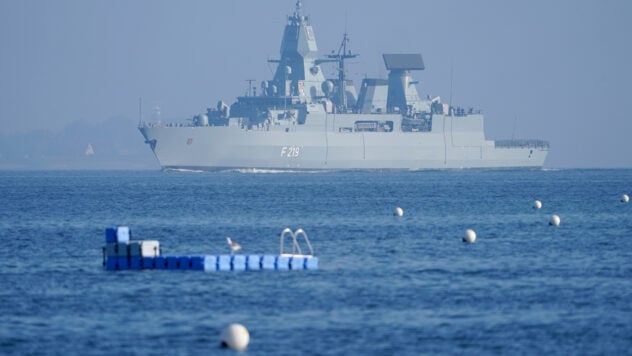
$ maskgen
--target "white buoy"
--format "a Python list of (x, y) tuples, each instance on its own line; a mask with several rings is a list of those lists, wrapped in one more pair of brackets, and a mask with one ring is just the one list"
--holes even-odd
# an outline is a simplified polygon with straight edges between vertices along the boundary
[(464, 234), (462, 241), (468, 243), (474, 243), (476, 240), (476, 232), (471, 229), (467, 229)]
[(541, 209), (542, 207), (542, 202), (539, 200), (535, 200), (533, 204), (533, 208), (536, 209)]
[(549, 225), (554, 226), (559, 226), (561, 221), (559, 216), (554, 214), (551, 217), (549, 224)]
[(630, 199), (628, 195), (627, 194), (623, 194), (621, 198), (621, 202), (626, 203), (628, 203)]
[(398, 207), (397, 206), (394, 212), (394, 215), (399, 216), (403, 216), (403, 212), (404, 213), (402, 208)]
[(221, 345), (238, 351), (244, 351), (247, 347), (249, 343), (250, 338), (248, 330), (242, 325), (237, 323), (233, 323), (224, 329), (221, 334)]

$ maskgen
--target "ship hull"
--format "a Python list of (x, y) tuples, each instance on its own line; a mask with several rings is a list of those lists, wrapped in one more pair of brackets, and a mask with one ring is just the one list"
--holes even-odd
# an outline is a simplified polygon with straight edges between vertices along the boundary
[(480, 140), (457, 140), (454, 134), (441, 132), (413, 133), (393, 132), (389, 133), (373, 132), (354, 132), (350, 133), (302, 131), (293, 132), (248, 130), (236, 127), (223, 126), (193, 127), (156, 127), (144, 126), (139, 129), (152, 149), (161, 167), (167, 169), (219, 170), (237, 168), (296, 170), (405, 169), (409, 170), (479, 168), (542, 168), (549, 148), (532, 146), (496, 147), (494, 141)]
[[(258, 93), (249, 79), (249, 91), (230, 106), (220, 100), (215, 107), (193, 117), (189, 123), (162, 125), (155, 123), (141, 123), (140, 129), (163, 169), (193, 169), (214, 170), (239, 168), (300, 170), (405, 169), (409, 170), (436, 169), (542, 167), (548, 152), (548, 143), (540, 140), (502, 141), (485, 140), (482, 111), (444, 104), (439, 97), (421, 99), (411, 72), (425, 69), (421, 53), (382, 54), (389, 79), (364, 78), (357, 96), (352, 82), (346, 78), (344, 60), (357, 57), (345, 48), (349, 38), (345, 35), (339, 53), (320, 58), (313, 29), (307, 16), (303, 16), (301, 2), (297, 1), (294, 15), (288, 16), (281, 44), (280, 57), (270, 62), (278, 63), (273, 80), (263, 80)], [(326, 78), (321, 65), (335, 62), (338, 66), (338, 78)]]

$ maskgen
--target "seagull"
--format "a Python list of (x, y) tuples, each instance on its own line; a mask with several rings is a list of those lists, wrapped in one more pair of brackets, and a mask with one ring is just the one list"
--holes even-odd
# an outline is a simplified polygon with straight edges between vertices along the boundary
[(232, 241), (230, 237), (227, 237), (226, 239), (228, 244), (231, 248), (231, 255), (233, 255), (235, 251), (241, 250), (241, 246), (236, 242)]

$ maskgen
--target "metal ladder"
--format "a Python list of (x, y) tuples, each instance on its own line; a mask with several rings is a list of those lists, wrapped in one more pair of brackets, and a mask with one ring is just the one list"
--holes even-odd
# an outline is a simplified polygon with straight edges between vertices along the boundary
[[(301, 228), (300, 228), (293, 232), (290, 228), (285, 228), (280, 235), (280, 255), (284, 256), (314, 256), (313, 249), (305, 231)], [(289, 234), (292, 239), (292, 253), (290, 254), (284, 253), (284, 241), (287, 234)], [(308, 247), (310, 253), (307, 255), (303, 254), (297, 239), (298, 235), (302, 235), (304, 240)]]

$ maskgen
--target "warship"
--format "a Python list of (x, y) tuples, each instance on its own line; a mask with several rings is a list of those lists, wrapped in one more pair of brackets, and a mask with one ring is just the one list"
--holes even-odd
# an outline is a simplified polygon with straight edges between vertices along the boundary
[[(382, 54), (389, 78), (367, 78), (362, 80), (358, 93), (353, 83), (345, 74), (345, 60), (357, 57), (348, 48), (349, 37), (345, 34), (339, 49), (326, 56), (319, 56), (314, 31), (298, 0), (294, 13), (287, 18), (280, 49), (280, 58), (268, 61), (277, 65), (273, 79), (262, 81), (258, 92), (252, 84), (246, 95), (240, 96), (231, 106), (220, 100), (217, 105), (183, 123), (139, 122), (139, 129), (163, 170), (210, 170), (243, 169), (304, 170), (403, 169), (407, 170), (481, 168), (542, 168), (549, 149), (548, 142), (541, 140), (487, 140), (484, 133), (484, 118), (481, 111), (461, 108), (441, 101), (440, 97), (420, 97), (411, 73), (425, 69), (421, 54), (412, 53)], [(328, 63), (337, 69), (337, 78), (326, 78), (322, 66)]]

